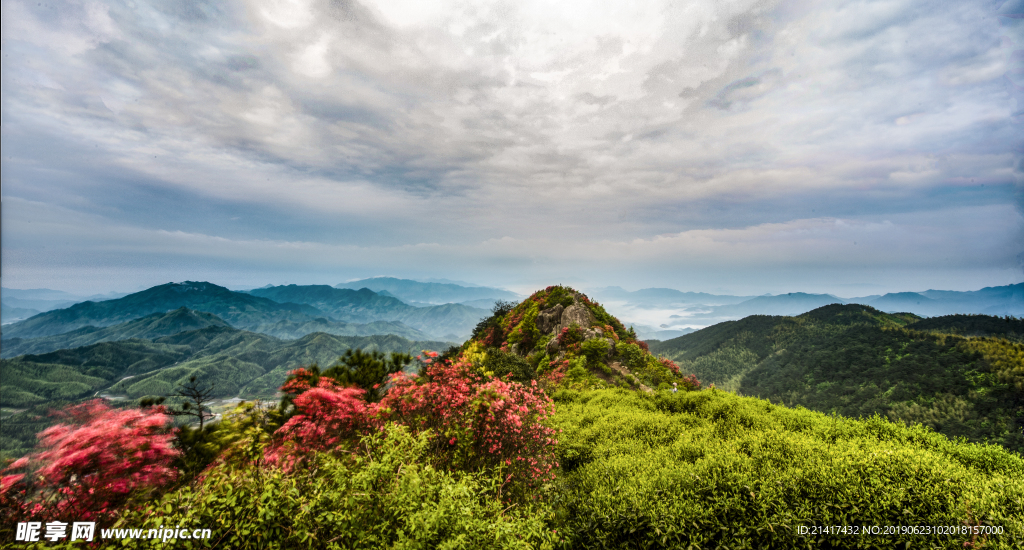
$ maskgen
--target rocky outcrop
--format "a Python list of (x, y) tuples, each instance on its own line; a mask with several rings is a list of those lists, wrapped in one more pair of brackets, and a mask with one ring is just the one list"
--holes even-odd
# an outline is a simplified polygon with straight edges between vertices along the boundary
[(562, 312), (560, 321), (554, 329), (556, 334), (565, 328), (575, 324), (583, 328), (589, 328), (594, 321), (592, 314), (586, 306), (578, 302), (575, 302)]
[(548, 355), (554, 357), (558, 353), (561, 348), (557, 338), (552, 338), (548, 343), (546, 347), (546, 351)]
[(542, 334), (551, 334), (559, 324), (563, 313), (564, 307), (560, 304), (558, 304), (553, 307), (544, 310), (539, 313), (536, 319), (536, 325)]

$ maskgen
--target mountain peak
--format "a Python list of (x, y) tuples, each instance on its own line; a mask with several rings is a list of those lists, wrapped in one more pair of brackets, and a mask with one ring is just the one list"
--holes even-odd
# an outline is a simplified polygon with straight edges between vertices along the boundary
[(668, 387), (673, 382), (698, 386), (696, 380), (683, 380), (677, 367), (672, 361), (655, 359), (649, 352), (646, 343), (639, 341), (633, 329), (628, 329), (598, 303), (584, 294), (569, 287), (555, 285), (536, 292), (518, 304), (505, 302), (496, 305), (491, 316), (478, 324), (471, 338), (458, 350), (458, 358), (475, 365), (485, 373), (502, 374), (530, 378), (536, 376), (546, 383), (574, 387), (632, 387), (649, 391), (653, 388)]

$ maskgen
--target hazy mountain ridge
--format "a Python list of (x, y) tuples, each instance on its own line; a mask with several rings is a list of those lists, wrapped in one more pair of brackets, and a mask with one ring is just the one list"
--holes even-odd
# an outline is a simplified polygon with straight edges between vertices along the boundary
[(0, 357), (7, 358), (28, 354), (41, 354), (63, 349), (77, 348), (103, 342), (137, 339), (152, 339), (211, 326), (230, 326), (228, 323), (211, 313), (197, 311), (182, 307), (166, 313), (156, 313), (127, 322), (102, 328), (89, 325), (67, 333), (30, 339), (17, 338), (5, 339)]
[(399, 322), (436, 337), (454, 335), (463, 339), (468, 337), (478, 322), (490, 314), (488, 310), (452, 303), (417, 307), (406, 303), (396, 297), (379, 294), (365, 287), (358, 290), (331, 287), (326, 285), (289, 285), (250, 290), (250, 294), (267, 298), (280, 302), (288, 302), (308, 304), (338, 319), (363, 323), (386, 321)]
[(468, 287), (450, 283), (423, 282), (389, 277), (376, 277), (334, 285), (340, 289), (356, 289), (367, 288), (375, 292), (386, 291), (391, 295), (402, 300), (434, 304), (456, 303), (475, 300), (486, 299), (516, 301), (524, 298), (516, 293), (506, 290), (488, 287)]
[(59, 335), (90, 326), (100, 328), (131, 321), (149, 315), (166, 312), (183, 307), (216, 315), (234, 327), (265, 333), (276, 337), (293, 339), (318, 331), (347, 336), (361, 336), (391, 333), (414, 339), (429, 339), (428, 335), (398, 322), (379, 322), (369, 325), (336, 321), (320, 310), (307, 304), (281, 303), (269, 299), (240, 292), (235, 292), (211, 283), (186, 281), (182, 283), (168, 283), (126, 296), (101, 302), (83, 302), (67, 308), (43, 313), (26, 320), (3, 326), (3, 338), (34, 338)]
[(658, 331), (670, 336), (672, 331), (692, 327), (699, 328), (726, 321), (740, 319), (752, 315), (798, 315), (822, 306), (832, 304), (863, 304), (889, 313), (908, 312), (927, 317), (957, 314), (975, 314), (1024, 316), (1024, 283), (985, 288), (975, 291), (949, 291), (897, 292), (853, 298), (845, 298), (830, 294), (817, 294), (800, 292), (752, 297), (715, 295), (702, 293), (686, 293), (671, 289), (655, 288), (630, 292), (617, 287), (608, 287), (594, 291), (596, 295), (620, 312), (621, 317), (630, 321), (646, 339), (664, 339)]
[(111, 292), (106, 294), (80, 295), (62, 291), (42, 288), (34, 289), (13, 289), (0, 287), (0, 301), (6, 307), (32, 309), (42, 312), (69, 307), (74, 304), (86, 301), (103, 301), (123, 297), (127, 293)]

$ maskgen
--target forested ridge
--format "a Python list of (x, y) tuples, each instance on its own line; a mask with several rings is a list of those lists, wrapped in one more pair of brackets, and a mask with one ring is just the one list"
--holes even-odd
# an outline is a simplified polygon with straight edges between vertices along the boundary
[(722, 323), (670, 341), (651, 343), (651, 350), (676, 360), (682, 370), (695, 373), (700, 380), (737, 392), (795, 406), (852, 417), (865, 417), (877, 414), (910, 424), (921, 423), (949, 437), (964, 437), (972, 441), (997, 443), (1019, 453), (1024, 451), (1024, 346), (1020, 342), (1022, 320), (979, 315), (956, 315), (924, 319), (908, 314), (887, 314), (862, 305), (831, 305), (794, 317), (756, 316), (733, 322)]

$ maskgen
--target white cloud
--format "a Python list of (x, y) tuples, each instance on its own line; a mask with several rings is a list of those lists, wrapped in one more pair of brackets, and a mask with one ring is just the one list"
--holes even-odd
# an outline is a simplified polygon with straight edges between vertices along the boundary
[[(453, 263), (523, 275), (546, 273), (544, 265), (586, 265), (590, 271), (640, 262), (648, 271), (764, 264), (935, 268), (970, 262), (1003, 270), (1008, 257), (1021, 252), (1019, 219), (1008, 214), (1014, 163), (1020, 161), (1020, 121), (1002, 79), (1010, 70), (996, 13), (985, 2), (329, 2), (316, 0), (257, 0), (186, 5), (141, 2), (137, 8), (88, 2), (64, 2), (55, 13), (33, 3), (4, 0), (5, 197), (39, 200), (43, 187), (53, 192), (53, 204), (69, 204), (61, 188), (82, 193), (82, 204), (116, 218), (102, 181), (130, 175), (187, 200), (277, 211), (290, 219), (316, 220), (323, 236), (315, 240), (282, 222), (270, 235), (246, 242), (214, 231), (200, 238), (184, 217), (175, 225), (146, 224), (128, 216), (98, 224), (144, 225), (131, 230), (154, 249), (177, 255), (177, 241), (197, 257), (245, 262), (319, 263), (331, 255), (357, 265), (396, 261), (395, 266), (447, 259)], [(10, 155), (9, 136), (51, 135), (93, 153), (76, 156), (45, 148)], [(958, 260), (944, 257), (941, 238), (978, 239)], [(63, 224), (35, 236), (14, 226), (18, 244), (61, 239)], [(137, 249), (113, 235), (96, 235), (111, 251)], [(943, 212), (989, 212), (966, 215), (942, 229)], [(905, 221), (921, 215), (926, 235)], [(409, 264), (382, 255), (410, 254)]]

